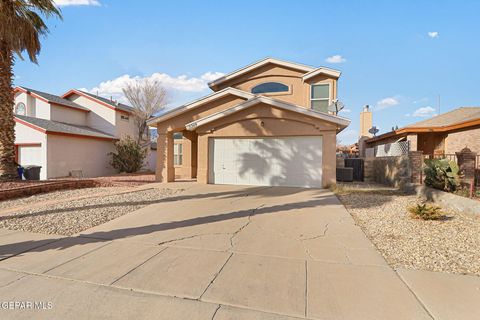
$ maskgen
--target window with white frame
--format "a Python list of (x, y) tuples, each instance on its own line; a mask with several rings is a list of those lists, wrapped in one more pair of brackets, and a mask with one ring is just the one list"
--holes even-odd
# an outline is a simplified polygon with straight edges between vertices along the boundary
[(183, 162), (183, 145), (180, 143), (175, 143), (174, 146), (174, 165), (177, 166), (181, 166)]
[(330, 85), (328, 84), (317, 84), (311, 86), (311, 108), (314, 110), (327, 113), (330, 100)]

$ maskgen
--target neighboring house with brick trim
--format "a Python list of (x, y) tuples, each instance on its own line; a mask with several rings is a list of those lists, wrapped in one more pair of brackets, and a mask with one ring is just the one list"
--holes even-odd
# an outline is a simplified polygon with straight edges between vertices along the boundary
[(377, 146), (400, 141), (410, 141), (410, 151), (422, 151), (424, 155), (432, 156), (446, 154), (454, 154), (466, 147), (480, 155), (480, 107), (461, 107), (440, 115), (407, 126), (366, 140), (366, 148), (372, 148)]
[(108, 153), (114, 151), (114, 142), (127, 135), (134, 136), (136, 131), (131, 107), (79, 90), (72, 90), (60, 96), (24, 87), (18, 87), (14, 89), (15, 97), (15, 146), (17, 162), (22, 165), (41, 165), (41, 179), (64, 177), (73, 175), (87, 177), (103, 176), (115, 173), (114, 169), (109, 165), (110, 158)]
[(230, 73), (210, 83), (213, 93), (175, 109), (165, 112), (149, 121), (149, 125), (157, 127), (158, 136), (157, 180), (166, 182), (178, 179), (197, 179), (199, 183), (307, 187), (326, 187), (336, 182), (336, 135), (348, 126), (351, 121), (330, 111), (337, 98), (337, 82), (341, 74), (338, 70), (322, 67), (313, 67), (271, 58), (267, 58)]

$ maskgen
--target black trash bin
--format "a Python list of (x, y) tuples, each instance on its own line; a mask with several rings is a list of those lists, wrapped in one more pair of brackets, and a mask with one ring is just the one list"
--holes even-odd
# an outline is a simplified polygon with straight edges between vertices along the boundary
[(29, 166), (24, 166), (24, 170), (23, 175), (27, 180), (40, 180), (40, 174), (41, 166), (31, 165), (27, 165)]

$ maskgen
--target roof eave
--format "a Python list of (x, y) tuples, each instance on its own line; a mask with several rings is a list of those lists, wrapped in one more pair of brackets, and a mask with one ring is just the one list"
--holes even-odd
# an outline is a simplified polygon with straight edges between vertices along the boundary
[(186, 124), (186, 129), (190, 131), (214, 121), (235, 113), (260, 103), (264, 103), (291, 111), (299, 113), (319, 119), (336, 124), (340, 131), (347, 127), (351, 121), (345, 118), (337, 116), (315, 112), (296, 105), (273, 99), (262, 96), (257, 96), (240, 104), (223, 111), (212, 114), (192, 122)]
[(250, 93), (233, 88), (228, 87), (222, 90), (200, 98), (189, 103), (174, 109), (160, 116), (151, 119), (147, 121), (147, 126), (153, 126), (159, 123), (172, 118), (185, 112), (193, 109), (204, 104), (221, 98), (229, 94), (235, 95), (240, 98), (249, 99), (255, 96)]

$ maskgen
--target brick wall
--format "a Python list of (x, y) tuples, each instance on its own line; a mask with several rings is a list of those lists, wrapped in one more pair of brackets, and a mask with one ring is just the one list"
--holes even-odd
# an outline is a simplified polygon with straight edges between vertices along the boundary
[(468, 147), (472, 151), (480, 155), (480, 128), (473, 128), (475, 129), (466, 130), (450, 133), (447, 135), (445, 142), (445, 153), (449, 154), (453, 154), (462, 150), (463, 148)]

